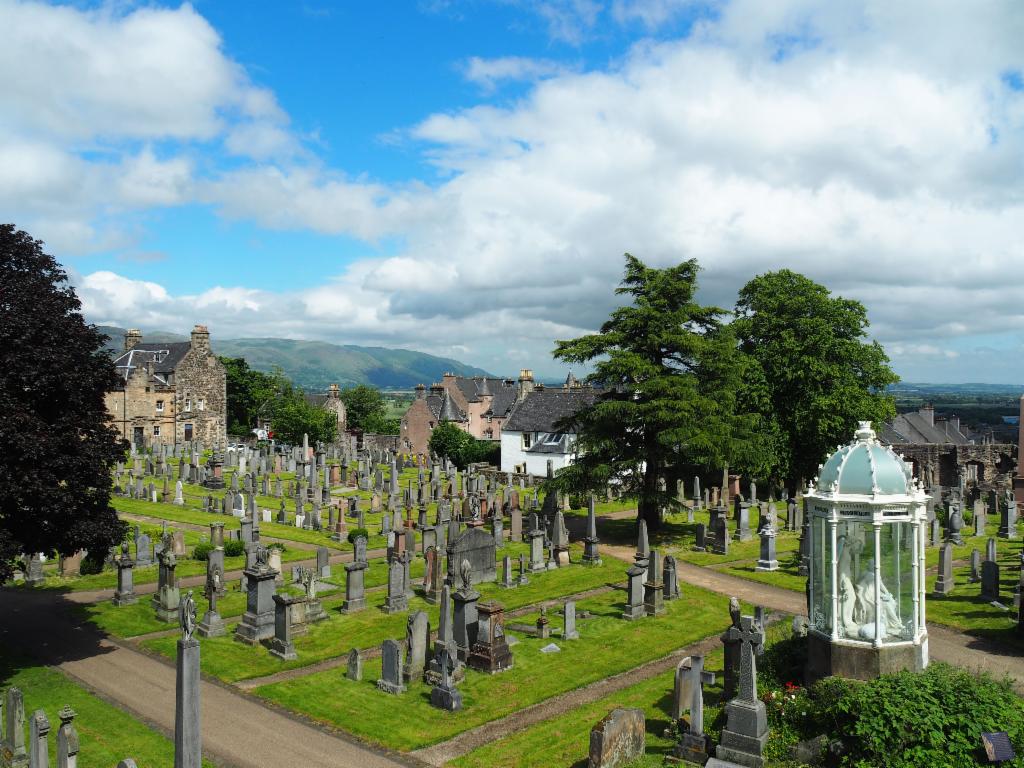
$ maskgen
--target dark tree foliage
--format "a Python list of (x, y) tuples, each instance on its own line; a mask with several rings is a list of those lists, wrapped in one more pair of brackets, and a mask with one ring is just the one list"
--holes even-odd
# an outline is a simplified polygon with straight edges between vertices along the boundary
[(387, 404), (380, 390), (368, 385), (359, 385), (342, 391), (340, 397), (346, 407), (346, 414), (347, 424), (349, 428), (377, 434), (397, 434), (399, 430), (399, 419), (387, 419)]
[(876, 426), (895, 415), (894, 401), (885, 392), (887, 386), (898, 381), (880, 344), (866, 340), (868, 321), (864, 306), (858, 302), (831, 295), (828, 289), (793, 271), (783, 270), (754, 277), (739, 293), (734, 324), (740, 347), (752, 365), (750, 375), (744, 377), (744, 397), (761, 416), (761, 429), (773, 445), (775, 474), (789, 481), (791, 491), (815, 475), (818, 466), (835, 446), (849, 441), (859, 420), (872, 420)]
[(484, 462), (500, 466), (500, 445), (497, 441), (479, 440), (450, 422), (443, 422), (433, 429), (429, 442), (429, 450), (440, 457), (448, 457), (459, 469), (464, 469), (471, 463)]
[(70, 555), (83, 548), (101, 554), (123, 539), (126, 529), (110, 504), (111, 466), (123, 454), (125, 446), (109, 423), (103, 395), (117, 386), (117, 375), (104, 348), (105, 337), (82, 319), (80, 302), (57, 261), (43, 251), (42, 243), (9, 224), (0, 225), (0, 471), (0, 583), (10, 579), (15, 561), (23, 552)]
[(246, 435), (257, 426), (260, 416), (268, 416), (271, 402), (276, 396), (278, 382), (274, 375), (252, 369), (244, 358), (219, 357), (220, 362), (226, 367), (227, 409), (228, 430), (229, 434)]
[(700, 466), (718, 470), (737, 462), (748, 463), (754, 446), (751, 433), (756, 420), (738, 413), (737, 394), (744, 365), (730, 327), (720, 322), (726, 311), (694, 302), (699, 267), (694, 259), (666, 269), (652, 269), (626, 253), (625, 277), (616, 293), (630, 295), (632, 303), (615, 309), (598, 333), (556, 343), (555, 358), (571, 363), (594, 363), (594, 371), (586, 380), (604, 390), (595, 405), (578, 413), (571, 425), (578, 436), (579, 455), (573, 464), (560, 471), (553, 485), (569, 492), (597, 489), (610, 481), (638, 499), (638, 513), (653, 531), (660, 526), (660, 509), (679, 505), (670, 482), (660, 491), (659, 479), (668, 478), (678, 466)]

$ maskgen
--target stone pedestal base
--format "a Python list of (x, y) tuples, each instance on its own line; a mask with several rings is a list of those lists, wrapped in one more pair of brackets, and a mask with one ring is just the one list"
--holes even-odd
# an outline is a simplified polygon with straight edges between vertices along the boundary
[(672, 755), (683, 760), (701, 765), (703, 765), (708, 762), (710, 756), (708, 752), (709, 741), (706, 734), (700, 734), (684, 733), (680, 742), (673, 748)]
[(408, 596), (403, 592), (396, 595), (387, 597), (383, 608), (384, 612), (390, 614), (408, 611), (409, 607), (408, 602)]
[(628, 620), (635, 620), (643, 618), (647, 615), (644, 603), (638, 604), (626, 604), (625, 609), (622, 615), (622, 618)]
[(655, 582), (648, 582), (644, 584), (644, 609), (647, 616), (657, 616), (665, 613), (664, 597), (663, 592), (663, 583), (659, 581)]
[(261, 640), (272, 638), (274, 634), (274, 611), (257, 614), (246, 612), (236, 630), (234, 635), (235, 639), (248, 645), (254, 646), (259, 644)]
[(834, 643), (815, 632), (810, 632), (807, 637), (808, 647), (808, 657), (805, 679), (807, 686), (824, 677), (833, 675), (858, 680), (872, 680), (882, 675), (902, 670), (921, 671), (928, 665), (927, 637), (923, 638), (921, 645), (906, 643), (875, 648), (869, 643)]
[(727, 726), (722, 730), (720, 743), (716, 751), (716, 757), (750, 768), (763, 768), (764, 764), (763, 751), (769, 736), (765, 706), (762, 701), (750, 702), (734, 700), (726, 704)]
[(116, 592), (112, 599), (112, 603), (117, 606), (130, 605), (138, 602), (138, 598), (134, 593), (122, 594)]
[(461, 694), (456, 688), (448, 688), (437, 685), (431, 691), (430, 701), (432, 706), (449, 711), (457, 711), (462, 709), (462, 699)]
[(406, 686), (390, 682), (379, 678), (376, 683), (378, 689), (389, 694), (397, 695), (406, 692)]
[(219, 637), (226, 635), (226, 626), (222, 618), (218, 613), (208, 610), (204, 615), (198, 625), (196, 631), (202, 637)]
[(282, 641), (275, 637), (269, 643), (267, 647), (271, 655), (286, 661), (293, 660), (298, 658), (293, 643), (289, 641), (287, 642)]
[(762, 572), (768, 572), (778, 570), (779, 566), (778, 560), (759, 560), (755, 568), (755, 571)]
[(315, 598), (311, 600), (307, 600), (306, 607), (306, 623), (315, 623), (327, 619), (328, 615), (324, 609), (320, 600)]

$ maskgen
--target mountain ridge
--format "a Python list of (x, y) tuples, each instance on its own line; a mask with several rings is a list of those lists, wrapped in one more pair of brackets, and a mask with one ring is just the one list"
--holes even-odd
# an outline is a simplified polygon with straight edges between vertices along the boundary
[[(228, 339), (213, 338), (210, 342), (215, 354), (227, 357), (243, 357), (256, 370), (269, 371), (278, 365), (297, 386), (312, 390), (325, 390), (333, 382), (344, 388), (364, 384), (384, 389), (410, 389), (421, 383), (429, 386), (447, 372), (463, 376), (494, 376), (484, 370), (455, 360), (406, 349), (377, 346), (342, 345), (319, 341), (309, 341), (269, 337)], [(98, 329), (109, 337), (105, 348), (113, 355), (123, 350), (123, 339), (126, 329), (115, 326), (97, 325)], [(147, 331), (142, 334), (145, 342), (189, 341), (189, 336), (161, 331)]]

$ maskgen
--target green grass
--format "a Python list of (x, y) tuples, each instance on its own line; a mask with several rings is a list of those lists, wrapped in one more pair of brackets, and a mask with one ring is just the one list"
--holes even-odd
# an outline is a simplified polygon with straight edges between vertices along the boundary
[(378, 659), (366, 662), (363, 682), (348, 681), (337, 671), (322, 672), (257, 688), (257, 694), (288, 708), (391, 748), (409, 750), (433, 744), (542, 700), (636, 666), (719, 630), (728, 598), (688, 586), (680, 600), (670, 602), (665, 616), (630, 623), (621, 619), (623, 592), (617, 591), (582, 600), (577, 610), (591, 612), (594, 617), (578, 622), (582, 640), (566, 642), (555, 640), (562, 648), (561, 653), (541, 654), (538, 649), (549, 642), (525, 636), (514, 648), (515, 668), (494, 677), (470, 671), (462, 687), (464, 710), (449, 714), (429, 706), (429, 687), (417, 682), (406, 694), (396, 697), (379, 692), (374, 683), (381, 667)]
[[(126, 757), (133, 757), (140, 766), (171, 766), (174, 760), (174, 746), (172, 741), (81, 687), (56, 670), (48, 667), (28, 666), (14, 669), (14, 658), (0, 651), (0, 688), (17, 685), (23, 692), (27, 717), (37, 709), (44, 709), (51, 723), (50, 744), (51, 766), (56, 764), (56, 736), (60, 723), (58, 713), (64, 705), (69, 705), (77, 714), (74, 724), (79, 737), (80, 747), (77, 764), (81, 768), (110, 768)], [(212, 768), (212, 764), (204, 760), (203, 764)]]

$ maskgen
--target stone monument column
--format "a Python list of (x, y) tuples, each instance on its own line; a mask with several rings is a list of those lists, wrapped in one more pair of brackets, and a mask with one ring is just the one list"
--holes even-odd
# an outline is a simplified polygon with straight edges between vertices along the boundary
[(200, 643), (192, 637), (196, 624), (196, 607), (190, 590), (181, 601), (179, 611), (179, 622), (183, 635), (177, 642), (175, 722), (175, 753), (174, 768), (202, 768), (201, 732), (200, 727)]

